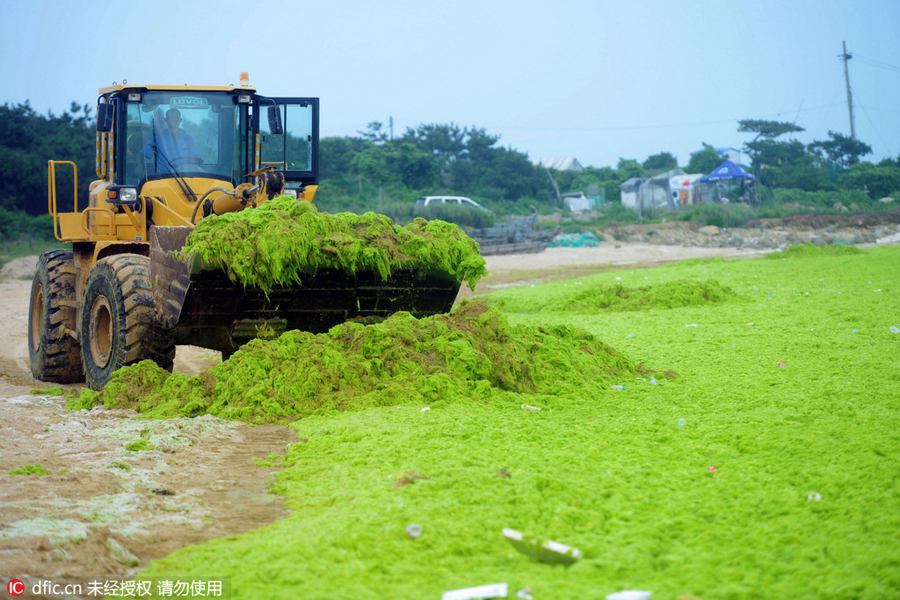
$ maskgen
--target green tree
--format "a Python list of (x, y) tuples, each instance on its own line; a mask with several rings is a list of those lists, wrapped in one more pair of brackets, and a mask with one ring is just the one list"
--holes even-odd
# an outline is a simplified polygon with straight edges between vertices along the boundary
[(798, 188), (810, 191), (829, 189), (834, 189), (835, 185), (824, 169), (820, 168), (816, 157), (800, 142), (793, 139), (782, 141), (775, 138), (788, 133), (804, 131), (802, 127), (792, 123), (758, 120), (741, 120), (739, 124), (739, 132), (757, 133), (754, 139), (744, 145), (751, 159), (751, 163), (761, 182), (767, 186)]
[(847, 169), (860, 162), (860, 157), (873, 153), (869, 145), (862, 142), (829, 130), (827, 135), (832, 139), (825, 141), (815, 141), (808, 146), (809, 151), (816, 155), (821, 160), (826, 159), (841, 168)]
[(900, 190), (900, 167), (892, 166), (877, 166), (867, 162), (863, 162), (853, 166), (845, 175), (843, 179), (846, 188), (865, 191), (872, 199), (879, 199)]
[(396, 177), (405, 187), (417, 189), (425, 188), (436, 184), (440, 168), (438, 161), (433, 155), (423, 152), (415, 144), (401, 140), (392, 142), (383, 147), (385, 158), (384, 167)]
[(370, 144), (359, 138), (333, 137), (321, 138), (319, 144), (319, 174), (321, 179), (330, 179), (353, 173), (354, 158)]
[[(78, 172), (80, 207), (86, 204), (89, 185), (95, 174), (95, 137), (93, 123), (93, 107), (72, 102), (69, 111), (57, 116), (50, 112), (45, 116), (37, 114), (27, 102), (17, 105), (3, 104), (0, 108), (0, 206), (14, 210), (23, 210), (35, 216), (47, 212), (47, 160), (70, 160), (76, 163)], [(73, 199), (70, 167), (59, 167), (58, 172), (58, 208), (63, 211), (71, 210)]]
[(709, 174), (724, 161), (724, 157), (717, 152), (713, 146), (703, 143), (703, 150), (699, 151), (692, 155), (687, 167), (688, 173), (696, 174), (699, 173)]
[(773, 139), (787, 133), (798, 132), (805, 131), (803, 128), (792, 123), (762, 120), (740, 120), (738, 131), (743, 132), (757, 133), (756, 139), (761, 137), (767, 139)]
[(372, 142), (378, 144), (387, 142), (389, 140), (387, 132), (383, 130), (383, 122), (374, 121), (369, 123), (366, 130), (357, 132), (362, 140)]
[(676, 157), (668, 152), (663, 152), (661, 153), (649, 156), (642, 164), (643, 169), (647, 171), (653, 171), (660, 172), (672, 170), (678, 166)]
[(626, 159), (620, 158), (617, 167), (618, 176), (621, 181), (636, 177), (645, 177), (645, 172), (641, 165), (635, 159)]

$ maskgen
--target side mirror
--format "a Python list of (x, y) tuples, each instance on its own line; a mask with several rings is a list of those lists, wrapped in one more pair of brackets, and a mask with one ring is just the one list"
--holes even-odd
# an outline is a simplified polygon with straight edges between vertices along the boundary
[(280, 109), (276, 106), (270, 106), (268, 109), (268, 120), (270, 133), (274, 135), (281, 135), (284, 133)]
[(110, 103), (102, 103), (98, 105), (97, 124), (97, 131), (103, 133), (112, 131), (114, 116), (114, 105)]

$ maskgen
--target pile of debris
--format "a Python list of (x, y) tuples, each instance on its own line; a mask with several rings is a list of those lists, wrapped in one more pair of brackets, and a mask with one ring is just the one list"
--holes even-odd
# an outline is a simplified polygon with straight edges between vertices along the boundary
[(541, 229), (536, 225), (537, 215), (530, 215), (525, 217), (515, 218), (488, 228), (474, 229), (468, 229), (465, 233), (479, 244), (481, 256), (506, 254), (537, 253), (544, 251), (553, 239), (560, 231), (560, 227), (550, 230)]

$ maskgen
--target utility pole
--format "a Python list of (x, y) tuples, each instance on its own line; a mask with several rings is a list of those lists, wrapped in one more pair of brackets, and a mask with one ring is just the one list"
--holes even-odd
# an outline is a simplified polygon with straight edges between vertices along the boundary
[(393, 118), (391, 115), (389, 118), (390, 136), (390, 140), (393, 141)]
[(838, 56), (844, 60), (845, 77), (846, 83), (847, 97), (849, 112), (851, 136), (852, 140), (856, 140), (853, 111), (852, 96), (849, 79), (848, 61), (852, 58), (852, 54), (848, 53), (846, 47), (846, 42), (843, 40), (843, 54)]

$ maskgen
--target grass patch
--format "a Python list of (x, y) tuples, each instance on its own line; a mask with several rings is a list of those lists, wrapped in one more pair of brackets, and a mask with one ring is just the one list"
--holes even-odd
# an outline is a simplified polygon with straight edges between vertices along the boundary
[[(611, 345), (634, 361), (677, 369), (680, 377), (652, 383), (638, 371), (615, 379), (627, 389), (610, 389), (609, 380), (554, 390), (508, 392), (507, 401), (456, 401), (431, 404), (427, 412), (416, 402), (315, 415), (294, 422), (299, 439), (288, 448), (274, 491), (285, 496), (291, 515), (262, 529), (186, 548), (148, 565), (141, 578), (231, 575), (235, 596), (258, 598), (439, 598), (443, 591), (503, 581), (545, 599), (598, 598), (622, 589), (652, 589), (654, 598), (888, 598), (900, 590), (900, 485), (899, 334), (890, 333), (900, 305), (900, 247), (880, 247), (859, 255), (680, 263), (646, 270), (612, 271), (595, 275), (597, 285), (635, 288), (677, 281), (716, 279), (750, 301), (634, 312), (510, 314), (509, 323), (549, 331), (578, 328)], [(569, 568), (538, 563), (512, 549), (501, 534), (506, 527), (578, 548), (585, 557)], [(533, 369), (578, 369), (560, 358), (537, 353)], [(547, 285), (529, 289), (537, 302), (559, 292)], [(411, 485), (394, 486), (411, 472), (419, 475)], [(405, 531), (414, 522), (422, 534), (413, 540)], [(543, 407), (542, 411), (522, 410), (521, 404)]]

